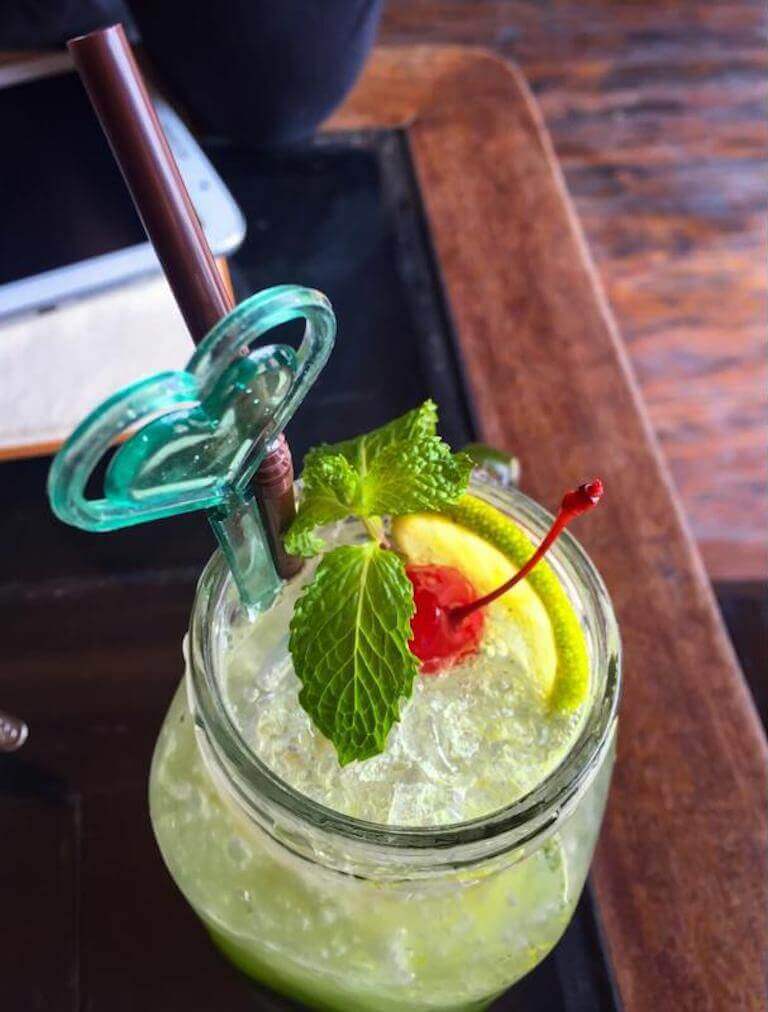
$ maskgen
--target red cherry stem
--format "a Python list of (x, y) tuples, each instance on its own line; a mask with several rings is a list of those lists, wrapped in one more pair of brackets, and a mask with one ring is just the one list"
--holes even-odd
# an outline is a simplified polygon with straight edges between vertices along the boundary
[(455, 624), (459, 624), (475, 611), (488, 605), (506, 593), (527, 576), (543, 557), (565, 528), (572, 520), (595, 507), (603, 494), (603, 485), (601, 479), (597, 478), (567, 493), (563, 498), (559, 511), (550, 529), (527, 563), (509, 580), (488, 594), (467, 604), (452, 607), (447, 610), (449, 619)]

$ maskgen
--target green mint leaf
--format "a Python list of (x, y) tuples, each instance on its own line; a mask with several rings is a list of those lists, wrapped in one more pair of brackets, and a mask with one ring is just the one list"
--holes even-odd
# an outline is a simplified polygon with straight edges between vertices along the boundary
[(291, 555), (309, 558), (321, 553), (325, 547), (325, 543), (323, 539), (313, 533), (316, 524), (306, 512), (302, 519), (302, 523), (294, 522), (284, 538), (285, 549)]
[(371, 542), (361, 545), (336, 547), (323, 558), (313, 579), (296, 604), (291, 624), (289, 645), (296, 673), (302, 684), (299, 701), (316, 726), (335, 746), (341, 766), (382, 753), (393, 724), (399, 719), (400, 700), (411, 695), (418, 662), (409, 649), (410, 621), (414, 608), (412, 588), (398, 555)]
[(362, 477), (364, 477), (375, 458), (392, 445), (413, 442), (436, 434), (437, 416), (437, 405), (432, 401), (427, 399), (423, 404), (377, 429), (349, 440), (319, 449), (339, 453), (346, 457)]
[(427, 401), (419, 407), (373, 432), (333, 445), (322, 445), (310, 451), (305, 460), (303, 475), (304, 491), (297, 515), (286, 537), (286, 548), (291, 554), (314, 555), (323, 549), (323, 542), (312, 533), (316, 527), (353, 514), (364, 518), (386, 514), (396, 515), (423, 510), (438, 510), (457, 501), (466, 490), (472, 463), (465, 454), (453, 455), (447, 445), (436, 435), (437, 409), (433, 401)]
[(292, 555), (313, 556), (323, 549), (323, 541), (312, 533), (315, 527), (341, 519), (349, 516), (359, 495), (359, 478), (351, 464), (343, 455), (324, 449), (315, 449), (306, 456), (303, 474), (303, 495), (297, 514), (285, 536), (285, 548)]
[(444, 506), (456, 503), (466, 490), (473, 463), (465, 454), (453, 454), (448, 446), (437, 436), (423, 437), (419, 441), (392, 445), (373, 457), (362, 486), (362, 509), (360, 515), (367, 516), (385, 514), (398, 515), (426, 510), (439, 510)]

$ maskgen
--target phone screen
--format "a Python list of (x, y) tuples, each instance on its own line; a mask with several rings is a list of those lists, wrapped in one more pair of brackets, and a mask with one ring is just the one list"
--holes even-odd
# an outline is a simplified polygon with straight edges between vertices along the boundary
[(0, 122), (6, 142), (0, 162), (0, 207), (2, 214), (0, 233), (0, 285), (145, 242), (147, 238), (82, 84), (74, 73), (64, 73), (0, 89)]

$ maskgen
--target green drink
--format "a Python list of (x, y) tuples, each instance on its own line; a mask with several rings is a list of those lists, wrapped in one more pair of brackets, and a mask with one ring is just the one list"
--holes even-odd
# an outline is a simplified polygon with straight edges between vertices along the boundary
[[(336, 323), (326, 298), (308, 289), (284, 285), (250, 297), (212, 329), (182, 371), (152, 376), (114, 394), (79, 425), (52, 465), (48, 491), (56, 515), (83, 530), (107, 531), (199, 509), (206, 511), (221, 548), (201, 577), (186, 645), (187, 671), (159, 735), (150, 781), (151, 820), (168, 869), (222, 951), (247, 974), (318, 1009), (373, 1012), (480, 1009), (537, 964), (558, 941), (579, 899), (599, 829), (613, 761), (620, 649), (610, 601), (594, 568), (573, 538), (564, 537), (541, 563), (567, 523), (596, 504), (603, 489), (598, 479), (566, 495), (554, 520), (523, 495), (475, 479), (467, 494), (473, 463), (466, 454), (454, 454), (436, 433), (437, 409), (431, 401), (371, 433), (311, 451), (305, 458), (299, 507), (294, 517), (291, 478), (279, 473), (276, 439), (329, 355)], [(137, 427), (107, 466), (103, 498), (91, 499), (86, 492), (99, 460), (127, 427)], [(298, 318), (306, 322), (300, 348), (258, 342), (277, 325)], [(256, 501), (252, 480), (268, 456), (274, 463)]]
[[(269, 609), (251, 620), (241, 606), (221, 557), (214, 557), (201, 579), (187, 643), (188, 670), (162, 728), (153, 763), (150, 792), (152, 822), (168, 869), (222, 951), (246, 973), (314, 1008), (372, 1010), (480, 1009), (539, 962), (555, 945), (573, 912), (585, 879), (601, 820), (613, 759), (618, 681), (618, 639), (610, 604), (595, 569), (573, 539), (566, 538), (549, 558), (585, 636), (590, 678), (581, 704), (565, 713), (551, 710), (525, 624), (501, 602), (490, 606), (479, 650), (438, 674), (419, 676), (381, 755), (340, 766), (335, 750), (298, 703), (299, 684), (288, 647), (288, 626), (300, 591), (315, 577), (316, 560), (282, 590)], [(508, 515), (536, 541), (547, 527), (547, 515), (524, 496), (475, 483), (473, 493)], [(329, 547), (363, 542), (367, 534), (357, 521), (345, 521), (322, 530)]]

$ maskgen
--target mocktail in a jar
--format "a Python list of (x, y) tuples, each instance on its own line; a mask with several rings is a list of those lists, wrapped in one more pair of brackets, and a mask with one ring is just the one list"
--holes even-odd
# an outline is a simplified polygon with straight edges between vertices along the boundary
[(620, 646), (610, 603), (595, 568), (568, 534), (540, 561), (567, 521), (596, 503), (602, 489), (596, 481), (566, 496), (556, 522), (523, 494), (470, 475), (471, 462), (450, 452), (434, 433), (434, 408), (426, 405), (371, 435), (311, 452), (305, 464), (301, 506), (285, 544), (307, 558), (302, 570), (258, 613), (243, 607), (221, 554), (214, 557), (201, 578), (185, 649), (188, 667), (159, 737), (149, 786), (153, 826), (168, 869), (221, 950), (247, 974), (313, 1008), (347, 1010), (480, 1010), (546, 956), (567, 926), (584, 883), (602, 816), (613, 760)]

